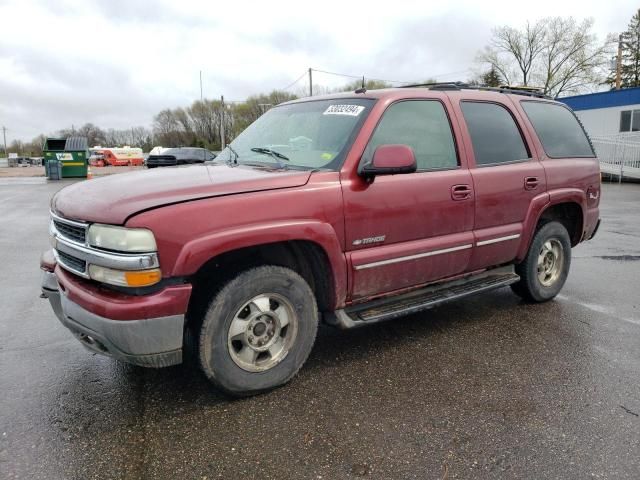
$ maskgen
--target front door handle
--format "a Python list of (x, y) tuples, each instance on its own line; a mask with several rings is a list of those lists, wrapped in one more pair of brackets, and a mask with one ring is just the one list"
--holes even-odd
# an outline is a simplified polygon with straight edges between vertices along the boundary
[(525, 177), (524, 182), (524, 186), (525, 190), (533, 190), (537, 188), (539, 184), (539, 178), (537, 177)]
[(455, 185), (451, 187), (451, 196), (453, 200), (465, 200), (471, 198), (472, 194), (472, 190), (470, 186), (466, 184), (462, 184), (460, 185)]

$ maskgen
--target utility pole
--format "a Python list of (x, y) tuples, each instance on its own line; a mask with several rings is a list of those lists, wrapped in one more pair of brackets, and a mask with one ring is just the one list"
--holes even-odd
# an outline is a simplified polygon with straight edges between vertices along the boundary
[(2, 128), (3, 132), (4, 146), (4, 151), (5, 157), (9, 158), (8, 157), (8, 154), (6, 140), (6, 131), (7, 129), (4, 125)]
[(270, 103), (261, 103), (257, 105), (261, 108), (261, 114), (263, 114), (269, 109), (266, 107), (271, 107), (274, 105)]
[(225, 111), (224, 96), (221, 96), (221, 123), (220, 127), (221, 141), (221, 150), (224, 150), (225, 146)]
[(202, 79), (202, 72), (200, 69), (200, 97), (201, 103), (203, 100), (203, 96)]
[(312, 68), (310, 68), (308, 69), (309, 81), (309, 96), (313, 96), (312, 77)]
[(619, 36), (617, 56), (616, 65), (616, 74), (615, 87), (618, 91), (621, 87), (621, 79), (622, 57), (622, 33)]

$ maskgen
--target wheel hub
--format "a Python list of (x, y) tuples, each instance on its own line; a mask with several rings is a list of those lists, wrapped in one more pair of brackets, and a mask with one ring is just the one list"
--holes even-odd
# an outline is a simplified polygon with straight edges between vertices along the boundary
[(562, 244), (556, 239), (550, 239), (543, 244), (538, 258), (537, 272), (539, 281), (543, 286), (548, 287), (555, 283), (561, 275), (564, 262), (564, 250)]
[(265, 351), (270, 347), (280, 330), (277, 320), (277, 318), (267, 314), (259, 314), (248, 322), (246, 332), (247, 345), (257, 351)]
[(298, 322), (294, 307), (286, 298), (277, 294), (263, 294), (253, 298), (238, 310), (231, 322), (228, 334), (228, 346), (231, 359), (242, 369), (252, 372), (256, 372), (268, 370), (284, 359), (293, 344), (297, 334)]

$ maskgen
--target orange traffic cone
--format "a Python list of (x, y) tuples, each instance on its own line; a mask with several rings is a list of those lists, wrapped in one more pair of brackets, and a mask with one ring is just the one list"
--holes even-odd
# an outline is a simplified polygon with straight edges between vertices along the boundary
[(87, 173), (87, 177), (85, 178), (90, 179), (92, 179), (93, 178), (93, 174), (91, 170), (91, 168), (92, 167), (88, 166)]

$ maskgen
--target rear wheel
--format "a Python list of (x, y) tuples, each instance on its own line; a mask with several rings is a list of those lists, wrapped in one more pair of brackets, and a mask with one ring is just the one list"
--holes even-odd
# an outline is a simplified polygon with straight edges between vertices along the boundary
[(516, 266), (516, 271), (521, 277), (520, 281), (512, 286), (513, 291), (526, 300), (536, 302), (544, 302), (553, 298), (560, 292), (567, 278), (571, 261), (571, 245), (569, 235), (564, 225), (556, 221), (552, 221), (539, 228), (532, 241), (527, 255), (522, 263)]
[(243, 272), (227, 283), (213, 298), (204, 316), (199, 337), (199, 359), (201, 368), (210, 380), (227, 393), (238, 396), (255, 394), (277, 387), (289, 381), (299, 370), (308, 356), (314, 344), (318, 323), (318, 314), (314, 295), (307, 283), (295, 272), (284, 267), (262, 266)]

